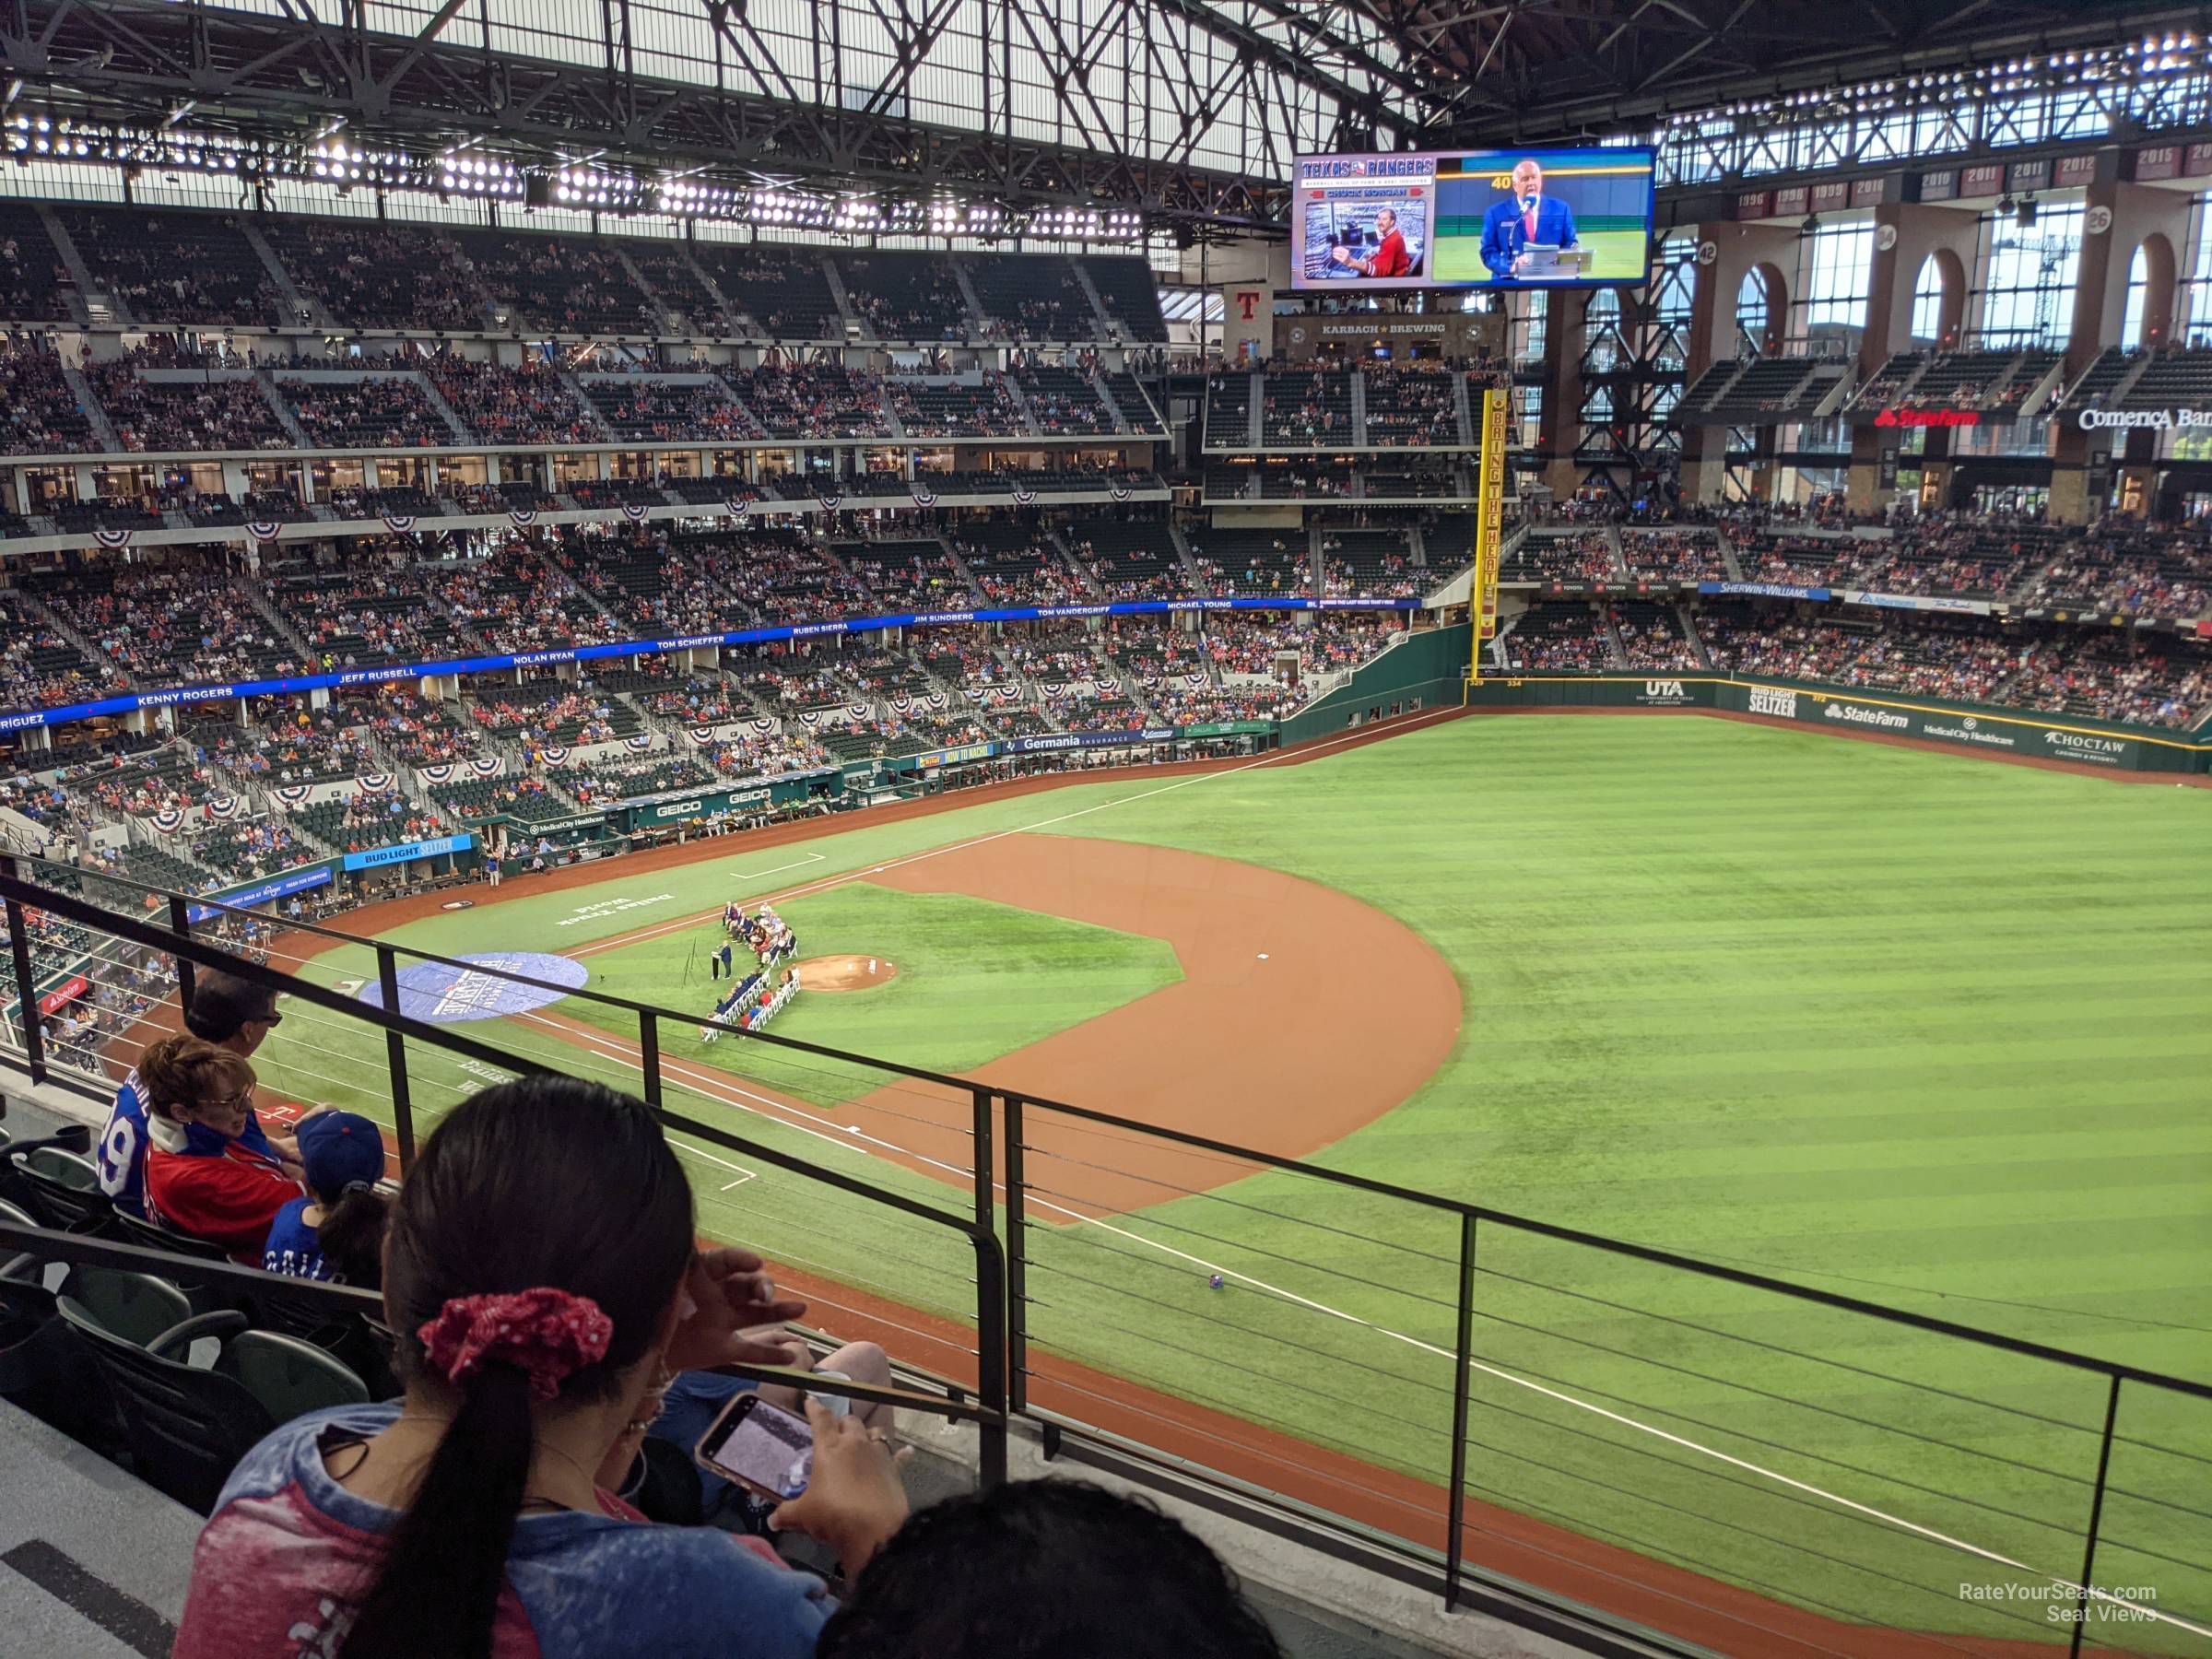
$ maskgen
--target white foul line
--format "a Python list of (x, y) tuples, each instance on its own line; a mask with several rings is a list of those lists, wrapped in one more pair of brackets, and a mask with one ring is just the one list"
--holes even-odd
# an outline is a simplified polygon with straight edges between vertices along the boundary
[[(1237, 775), (1294, 756), (1301, 759), (1344, 744), (1374, 735), (1375, 726), (1362, 726), (1324, 742), (1264, 756), (1237, 766), (1186, 776), (1173, 782), (1028, 824), (951, 843), (759, 897), (759, 901), (778, 903), (935, 857), (985, 844), (1015, 835), (1044, 830), (1119, 806), (1144, 800), (1212, 779)], [(696, 925), (722, 913), (712, 909), (580, 947), (565, 954), (578, 958), (635, 944)], [(1410, 731), (1436, 723), (1431, 717), (1461, 712), (1453, 707), (1408, 717), (1405, 729)]]
[(740, 880), (757, 879), (766, 876), (805, 866), (809, 864), (822, 862), (824, 858), (823, 853), (816, 853), (797, 860), (758, 872), (733, 872), (733, 878)]

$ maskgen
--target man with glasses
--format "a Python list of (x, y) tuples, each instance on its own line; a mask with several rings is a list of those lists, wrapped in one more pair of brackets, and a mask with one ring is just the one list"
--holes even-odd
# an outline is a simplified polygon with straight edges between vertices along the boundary
[[(188, 1032), (243, 1058), (250, 1057), (282, 1019), (274, 993), (220, 971), (202, 969), (195, 972), (194, 996), (182, 1024)], [(97, 1148), (100, 1189), (119, 1209), (137, 1219), (147, 1219), (145, 1200), (145, 1160), (148, 1142), (144, 1084), (135, 1065), (119, 1087)], [(255, 1112), (250, 1110), (239, 1139), (246, 1147), (281, 1163), (297, 1179), (301, 1173), (296, 1139), (288, 1135), (268, 1135)]]

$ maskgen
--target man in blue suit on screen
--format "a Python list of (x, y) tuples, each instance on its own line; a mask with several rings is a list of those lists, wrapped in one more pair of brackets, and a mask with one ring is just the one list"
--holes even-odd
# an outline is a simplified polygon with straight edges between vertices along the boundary
[(1533, 159), (1524, 159), (1512, 170), (1512, 196), (1492, 206), (1486, 214), (1481, 256), (1495, 279), (1505, 280), (1529, 275), (1533, 258), (1526, 251), (1532, 245), (1563, 250), (1578, 245), (1572, 211), (1566, 202), (1544, 194), (1542, 167)]

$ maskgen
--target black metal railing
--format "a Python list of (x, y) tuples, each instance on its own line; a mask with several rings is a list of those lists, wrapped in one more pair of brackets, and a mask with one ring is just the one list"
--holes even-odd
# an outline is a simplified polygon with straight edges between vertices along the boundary
[[(1450, 1605), (1551, 1613), (1637, 1639), (1857, 1651), (1869, 1626), (1901, 1653), (2010, 1639), (2212, 1655), (2212, 1385), (1781, 1277), (1759, 1264), (1608, 1237), (968, 1078), (895, 1064), (392, 943), (299, 926), (382, 995), (381, 1009), (339, 988), (322, 960), (256, 963), (194, 934), (182, 900), (146, 888), (161, 921), (107, 912), (0, 860), (20, 1018), (5, 1061), (36, 1078), (60, 1073), (38, 1041), (25, 917), (32, 909), (149, 958), (223, 970), (286, 993), (333, 1028), (330, 1053), (380, 1057), (390, 1121), (404, 1166), (441, 1089), (465, 1095), (491, 1076), (553, 1068), (600, 1076), (645, 1098), (687, 1154), (708, 1162), (701, 1221), (811, 1275), (828, 1307), (943, 1359), (922, 1364), (982, 1427), (985, 1479), (1002, 1477), (1009, 1419), (1267, 1507), (1305, 1535), (1433, 1583)], [(403, 1011), (403, 969), (429, 964), (565, 999), (563, 1015), (521, 1015), (473, 1038)], [(669, 1054), (666, 1035), (698, 1026), (735, 1040), (712, 1067)]]

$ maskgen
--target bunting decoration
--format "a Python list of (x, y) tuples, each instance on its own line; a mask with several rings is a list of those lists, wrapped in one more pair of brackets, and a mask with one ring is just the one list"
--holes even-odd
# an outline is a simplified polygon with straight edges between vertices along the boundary
[(468, 763), (471, 770), (477, 777), (485, 778), (501, 775), (505, 770), (504, 757), (473, 757)]
[(748, 503), (740, 498), (733, 497), (724, 501), (724, 505), (730, 516), (740, 517), (745, 514)]
[(753, 731), (763, 737), (773, 735), (777, 729), (777, 723), (771, 718), (758, 718), (749, 723)]
[(1122, 682), (1117, 678), (1094, 678), (1094, 688), (1098, 693), (1108, 698), (1119, 696)]
[(799, 712), (798, 718), (804, 725), (810, 729), (817, 728), (821, 718), (820, 712), (808, 710)]
[(888, 700), (893, 710), (902, 715), (910, 712), (913, 705), (912, 698), (902, 693), (898, 693), (891, 696)]
[(847, 717), (855, 722), (863, 722), (870, 719), (870, 712), (867, 705), (862, 702), (854, 702), (847, 705), (843, 711)]
[(637, 752), (644, 752), (653, 747), (653, 739), (649, 733), (640, 733), (624, 739), (627, 747)]
[(424, 767), (421, 773), (427, 782), (432, 784), (442, 784), (454, 780), (456, 769), (452, 763), (441, 763)]
[(359, 774), (355, 782), (364, 793), (374, 794), (388, 793), (394, 787), (395, 781), (392, 775), (379, 772)]
[(1125, 502), (1130, 499), (1132, 492), (1128, 488), (1119, 483), (1113, 483), (1109, 486), (1110, 497), (1116, 502)]
[(134, 533), (128, 529), (110, 529), (102, 527), (94, 529), (94, 537), (100, 546), (111, 551), (119, 551), (130, 546)]
[(642, 503), (626, 500), (620, 503), (620, 509), (625, 517), (633, 523), (642, 522), (646, 514), (647, 507)]
[(1020, 688), (1016, 685), (1004, 685), (993, 688), (998, 700), (1003, 703), (1018, 701), (1020, 697)]
[(1064, 681), (1042, 681), (1041, 685), (1044, 691), (1049, 697), (1057, 698), (1065, 696), (1069, 688), (1068, 683)]
[(718, 741), (714, 730), (712, 726), (695, 725), (687, 728), (687, 735), (695, 747), (712, 747)]
[(927, 706), (934, 711), (942, 711), (948, 706), (949, 699), (942, 692), (931, 692), (926, 699)]
[(1188, 688), (1196, 689), (1205, 688), (1208, 683), (1207, 676), (1202, 671), (1189, 674), (1183, 677), (1183, 683)]
[(209, 818), (218, 821), (228, 821), (240, 816), (243, 809), (243, 803), (234, 796), (210, 796), (205, 804), (206, 815)]
[(512, 509), (509, 515), (513, 525), (519, 529), (528, 529), (535, 524), (539, 515), (537, 509)]
[(307, 804), (310, 789), (305, 785), (276, 785), (273, 793), (287, 807), (295, 810)]
[(148, 820), (156, 830), (165, 835), (174, 835), (183, 829), (185, 822), (185, 814), (178, 808), (166, 806), (155, 810)]
[(276, 541), (281, 528), (280, 524), (271, 521), (248, 521), (244, 526), (249, 535), (256, 542), (266, 543)]
[(960, 694), (971, 703), (982, 704), (992, 696), (994, 688), (988, 687), (964, 688)]
[(414, 531), (417, 522), (415, 515), (393, 514), (383, 514), (382, 521), (389, 531), (396, 535), (407, 535)]
[(833, 512), (839, 509), (843, 499), (841, 493), (817, 490), (816, 494), (818, 501), (825, 512)]
[(919, 485), (915, 485), (910, 492), (916, 506), (925, 510), (935, 506), (937, 499), (935, 493)]
[(547, 766), (556, 768), (567, 766), (573, 751), (565, 746), (547, 746), (538, 750), (538, 757)]
[(1012, 490), (1012, 496), (1016, 504), (1025, 507), (1033, 503), (1036, 498), (1035, 491), (1018, 486)]

